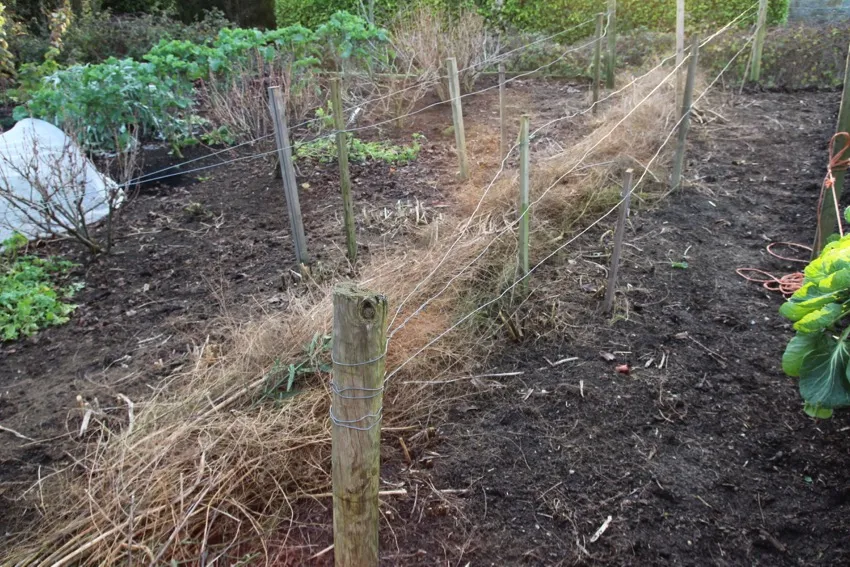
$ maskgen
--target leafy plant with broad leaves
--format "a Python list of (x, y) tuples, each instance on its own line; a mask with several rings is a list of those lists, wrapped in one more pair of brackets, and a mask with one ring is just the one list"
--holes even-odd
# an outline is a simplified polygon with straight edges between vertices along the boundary
[(848, 338), (850, 327), (847, 323), (847, 317), (850, 313), (850, 234), (828, 244), (819, 256), (805, 268), (803, 285), (780, 309), (780, 314), (793, 322), (796, 333), (787, 346), (782, 359), (783, 370), (787, 375), (798, 378), (800, 391), (804, 401), (806, 413), (813, 417), (830, 418), (834, 409), (850, 406), (850, 344)]
[(0, 255), (0, 341), (10, 341), (29, 336), (46, 327), (60, 325), (67, 322), (71, 313), (75, 310), (76, 306), (67, 302), (82, 286), (82, 284), (58, 285), (57, 282), (66, 275), (75, 265), (70, 262), (53, 258), (41, 258), (21, 254), (27, 244), (27, 239), (20, 234), (16, 234), (0, 244), (2, 251)]

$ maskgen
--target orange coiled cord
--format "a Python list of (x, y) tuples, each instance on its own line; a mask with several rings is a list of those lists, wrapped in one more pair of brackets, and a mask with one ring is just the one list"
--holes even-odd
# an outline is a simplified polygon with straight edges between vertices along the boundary
[[(850, 150), (850, 133), (844, 132), (838, 132), (831, 138), (829, 146), (830, 158), (827, 167), (827, 172), (823, 182), (817, 206), (818, 216), (818, 234), (822, 234), (821, 219), (820, 213), (827, 190), (831, 190), (840, 237), (844, 236), (838, 199), (835, 189), (834, 171), (847, 171), (850, 167), (850, 155), (846, 159), (841, 157)], [(768, 272), (755, 268), (737, 268), (736, 273), (748, 281), (761, 284), (765, 289), (782, 293), (787, 298), (803, 286), (805, 275), (801, 272), (796, 272), (778, 277)], [(783, 245), (812, 252), (812, 248), (801, 244), (785, 242), (774, 242), (767, 246), (768, 253), (779, 259), (787, 261), (808, 264), (810, 259), (789, 258), (773, 252), (771, 248), (776, 245)], [(835, 151), (836, 142), (843, 138), (843, 144), (838, 152)], [(746, 274), (757, 274), (763, 277), (754, 277)]]

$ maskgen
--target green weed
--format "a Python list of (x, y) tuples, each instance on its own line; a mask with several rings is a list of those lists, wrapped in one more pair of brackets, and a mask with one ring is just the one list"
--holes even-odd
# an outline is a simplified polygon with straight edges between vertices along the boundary
[(76, 266), (70, 262), (51, 257), (46, 259), (20, 254), (26, 246), (28, 240), (18, 233), (2, 243), (3, 252), (0, 256), (0, 340), (11, 341), (30, 336), (41, 329), (66, 323), (76, 306), (66, 302), (84, 286), (80, 283), (61, 286), (56, 283)]

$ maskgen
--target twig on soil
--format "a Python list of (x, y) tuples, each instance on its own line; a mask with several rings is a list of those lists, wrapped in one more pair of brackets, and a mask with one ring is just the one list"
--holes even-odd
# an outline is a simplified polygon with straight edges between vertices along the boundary
[(683, 332), (676, 335), (676, 339), (689, 339), (700, 347), (704, 350), (721, 365), (722, 368), (726, 369), (726, 359), (721, 355), (713, 351), (694, 338), (690, 336), (687, 332)]
[(593, 535), (588, 542), (592, 543), (596, 542), (604, 533), (608, 528), (613, 519), (611, 515), (609, 515), (604, 522), (600, 527)]
[(126, 395), (122, 394), (118, 394), (117, 397), (122, 400), (127, 404), (128, 408), (128, 422), (127, 435), (131, 434), (133, 429), (135, 419), (134, 414), (134, 404)]
[(309, 558), (311, 560), (316, 559), (326, 554), (332, 550), (333, 550), (334, 546), (332, 543), (331, 545), (313, 555)]
[(36, 442), (36, 440), (32, 438), (26, 436), (20, 433), (13, 429), (0, 425), (0, 431), (4, 431), (13, 435), (18, 438), (29, 441)]

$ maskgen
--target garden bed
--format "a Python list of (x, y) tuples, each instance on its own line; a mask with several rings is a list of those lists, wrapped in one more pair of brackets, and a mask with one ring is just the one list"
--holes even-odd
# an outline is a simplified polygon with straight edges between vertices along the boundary
[[(805, 416), (795, 381), (783, 375), (780, 359), (792, 330), (777, 312), (783, 298), (741, 279), (734, 270), (753, 266), (784, 275), (801, 266), (776, 260), (764, 252), (769, 241), (811, 242), (816, 202), (840, 97), (833, 93), (762, 93), (735, 98), (733, 107), (716, 108), (726, 120), (695, 128), (687, 177), (694, 185), (654, 207), (633, 212), (620, 280), (629, 306), (620, 298), (616, 324), (597, 311), (600, 301), (593, 293), (604, 283), (604, 227), (590, 233), (568, 253), (569, 275), (552, 269), (533, 280), (535, 301), (522, 310), (531, 318), (544, 314), (557, 322), (552, 332), (511, 347), (480, 372), (497, 375), (476, 380), (481, 394), (463, 400), (431, 437), (439, 440), (424, 446), (404, 435), (415, 457), (412, 466), (393, 464), (384, 488), (406, 487), (408, 497), (386, 497), (382, 527), (383, 565), (759, 565), (842, 564), (850, 561), (847, 438), (850, 416), (840, 410), (832, 420), (817, 421)], [(325, 533), (311, 533), (313, 549), (320, 550), (331, 541)], [(630, 363), (631, 375), (617, 373), (615, 365)], [(382, 438), (386, 446), (399, 444), (395, 433)], [(593, 535), (605, 524), (607, 529), (594, 542)], [(687, 261), (687, 270), (672, 266)]]
[[(384, 433), (383, 490), (406, 489), (407, 497), (383, 497), (382, 556), (385, 565), (484, 564), (729, 564), (789, 565), (847, 561), (847, 487), (842, 476), (850, 462), (843, 444), (850, 417), (840, 411), (834, 420), (817, 422), (805, 417), (795, 383), (781, 373), (780, 360), (791, 327), (776, 314), (782, 299), (736, 276), (736, 267), (761, 267), (783, 273), (797, 269), (770, 258), (763, 250), (770, 240), (810, 241), (819, 186), (838, 103), (836, 93), (761, 93), (739, 97), (693, 129), (687, 190), (653, 205), (636, 202), (626, 245), (615, 324), (597, 311), (604, 274), (608, 225), (598, 226), (568, 249), (558, 267), (544, 267), (532, 278), (532, 294), (516, 317), (528, 334), (479, 369), (481, 374), (503, 374), (475, 379), (473, 393), (454, 405), (447, 423), (422, 423), (423, 429)], [(72, 463), (81, 416), (74, 398), (97, 399), (117, 428), (123, 426), (127, 413), (118, 393), (141, 404), (204, 345), (209, 356), (230, 339), (220, 316), (234, 322), (286, 309), (290, 294), (310, 294), (311, 286), (290, 276), (293, 257), (281, 187), (269, 163), (248, 161), (142, 188), (123, 213), (116, 253), (79, 270), (87, 285), (72, 323), (0, 349), (0, 423), (42, 443), (32, 443), (0, 432), (0, 489), (8, 504), (2, 528), (13, 535), (39, 516), (18, 497), (41, 478)], [(368, 258), (408, 247), (417, 213), (430, 220), (452, 205), (456, 188), (448, 107), (439, 107), (417, 116), (404, 133), (386, 132), (401, 143), (418, 131), (428, 138), (417, 161), (404, 167), (375, 164), (352, 167), (362, 256)], [(335, 165), (299, 164), (308, 246), (324, 268), (313, 268), (316, 279), (345, 276), (351, 271), (345, 260)], [(296, 564), (330, 562), (330, 506), (319, 498), (298, 514), (303, 523), (269, 555)], [(535, 123), (585, 106), (583, 86), (553, 81), (521, 81), (510, 89), (515, 110), (533, 112)], [(494, 169), (498, 144), (495, 91), (466, 103), (470, 153), (480, 173)], [(568, 145), (582, 134), (582, 120), (568, 121), (536, 142), (536, 150)], [(85, 261), (68, 242), (53, 242), (41, 249)], [(610, 515), (612, 519), (596, 542), (588, 541)], [(623, 362), (633, 366), (629, 376), (614, 371)], [(411, 452), (406, 464), (398, 437)]]
[[(117, 394), (126, 395), (140, 406), (174, 374), (192, 365), (198, 348), (206, 343), (213, 353), (230, 339), (228, 324), (287, 310), (290, 298), (312, 293), (316, 285), (294, 276), (295, 260), (282, 186), (273, 163), (263, 159), (240, 162), (140, 186), (121, 213), (115, 252), (92, 260), (69, 240), (39, 244), (38, 255), (58, 254), (79, 263), (74, 279), (87, 285), (73, 300), (80, 305), (66, 326), (44, 330), (30, 339), (0, 345), (0, 424), (41, 443), (32, 443), (0, 431), (0, 495), (14, 511), (1, 516), (0, 530), (11, 535), (39, 515), (18, 498), (42, 477), (69, 466), (80, 447), (78, 435), (83, 412), (78, 409), (76, 396), (98, 403), (118, 428), (127, 424), (127, 408)], [(391, 127), (364, 137), (410, 144), (412, 132), (425, 135), (419, 157), (410, 164), (397, 166), (377, 161), (351, 165), (360, 258), (365, 261), (410, 246), (411, 234), (450, 208), (456, 183), (450, 108), (439, 105), (414, 116), (401, 132)], [(353, 274), (345, 255), (337, 165), (301, 160), (297, 162), (302, 213), (310, 252), (316, 261), (311, 277), (318, 282)], [(544, 121), (584, 104), (585, 86), (566, 82), (516, 81), (509, 89), (511, 112), (532, 108)], [(492, 90), (476, 97), (466, 110), (468, 145), (482, 170), (495, 167), (498, 149), (498, 94)], [(179, 161), (158, 150), (146, 156), (147, 171), (156, 171)], [(224, 160), (259, 152), (251, 147), (242, 154), (226, 153), (212, 159)], [(187, 151), (184, 160), (195, 159), (210, 150)], [(566, 125), (559, 133), (566, 137), (573, 126)], [(197, 161), (187, 168), (216, 162)]]

